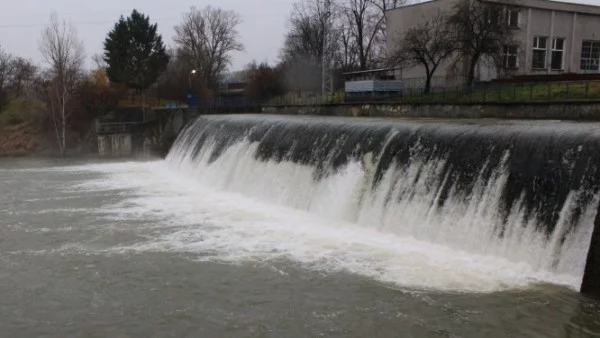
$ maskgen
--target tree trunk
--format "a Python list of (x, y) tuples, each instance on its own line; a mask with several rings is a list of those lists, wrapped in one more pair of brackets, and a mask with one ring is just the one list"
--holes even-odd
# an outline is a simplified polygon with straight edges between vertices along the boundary
[(473, 56), (470, 61), (468, 73), (467, 78), (467, 87), (471, 88), (473, 85), (475, 78), (475, 71), (477, 64), (479, 60), (479, 56)]
[(54, 129), (56, 138), (57, 144), (61, 153), (62, 153), (61, 146), (61, 140), (59, 130), (59, 125), (57, 119), (57, 108), (55, 107), (51, 107), (52, 113), (52, 120), (54, 125)]
[(66, 152), (66, 120), (63, 114), (62, 123), (62, 144), (61, 151), (63, 156), (65, 156)]
[(143, 114), (142, 118), (142, 122), (145, 122), (146, 118), (145, 114), (146, 112), (146, 100), (145, 89), (142, 89), (142, 114)]
[(426, 76), (426, 80), (424, 90), (424, 94), (430, 94), (431, 90), (431, 85), (432, 75), (434, 74), (429, 74), (429, 72)]
[(66, 86), (63, 85), (63, 92), (61, 104), (61, 129), (62, 127), (61, 134), (61, 155), (64, 156), (66, 152), (66, 110), (67, 92)]

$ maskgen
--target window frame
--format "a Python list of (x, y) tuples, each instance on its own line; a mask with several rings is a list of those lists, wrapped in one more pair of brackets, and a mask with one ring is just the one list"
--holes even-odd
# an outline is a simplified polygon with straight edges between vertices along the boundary
[[(586, 72), (600, 72), (600, 40), (583, 40), (582, 43), (581, 51), (580, 66), (580, 70)], [(584, 56), (584, 46), (586, 43), (590, 43), (589, 52)], [(589, 65), (593, 65), (595, 63), (596, 67), (595, 69), (588, 67), (584, 68), (584, 59)], [(594, 48), (598, 49), (597, 50), (597, 58), (594, 58)]]
[(489, 4), (487, 8), (485, 14), (487, 16), (486, 20), (488, 24), (493, 25), (497, 25), (501, 24), (502, 20), (502, 14), (503, 10), (502, 7), (496, 4)]
[[(552, 38), (552, 39), (550, 58), (550, 69), (554, 71), (560, 71), (564, 70), (565, 57), (564, 59), (565, 52), (566, 38), (558, 37), (557, 37)], [(561, 61), (560, 68), (554, 68), (553, 66), (554, 56), (555, 52), (560, 52), (561, 56)], [(562, 41), (562, 47), (561, 49), (557, 49), (558, 41)]]
[[(516, 8), (512, 8), (508, 7), (506, 11), (507, 15), (506, 24), (507, 24), (509, 28), (517, 29), (520, 28), (521, 22), (521, 11)], [(512, 14), (516, 12), (516, 23), (513, 25), (511, 25), (512, 21)]]
[[(533, 44), (532, 49), (532, 65), (531, 63), (532, 70), (546, 70), (548, 66), (548, 59), (547, 55), (548, 49), (548, 43), (549, 37), (547, 36), (534, 36)], [(535, 55), (536, 55), (536, 51), (541, 52), (539, 51), (543, 51), (543, 63), (544, 63), (543, 67), (536, 67), (535, 64), (536, 60)], [(544, 39), (544, 48), (540, 47), (540, 43), (541, 39)]]
[[(505, 69), (515, 70), (519, 68), (519, 46), (517, 45), (504, 45), (502, 55), (503, 65)], [(515, 63), (514, 65), (510, 65), (509, 59), (510, 57), (514, 57)], [(511, 48), (514, 48), (514, 53), (511, 53)]]

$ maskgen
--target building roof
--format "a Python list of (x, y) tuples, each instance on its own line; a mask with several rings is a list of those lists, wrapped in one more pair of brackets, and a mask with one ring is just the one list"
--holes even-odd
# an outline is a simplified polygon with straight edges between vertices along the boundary
[[(549, 10), (568, 12), (572, 12), (584, 14), (596, 15), (600, 15), (600, 4), (596, 5), (577, 3), (568, 2), (551, 0), (514, 0), (516, 5), (528, 8), (535, 8)], [(505, 1), (501, 0), (484, 0), (482, 1), (501, 3)]]
[(394, 8), (387, 9), (386, 11), (391, 11), (403, 9), (410, 7), (418, 6), (423, 5), (427, 5), (431, 3), (443, 1), (446, 1), (444, 0), (432, 0), (420, 1), (416, 0), (415, 2), (407, 3), (409, 4), (399, 6)]
[(374, 69), (358, 71), (346, 72), (342, 74), (344, 75), (357, 75), (361, 74), (378, 73), (392, 71), (398, 70), (400, 68), (382, 68), (378, 69)]
[[(569, 12), (573, 12), (594, 15), (600, 15), (600, 3), (596, 5), (550, 0), (512, 0), (516, 5), (524, 7)], [(429, 0), (427, 1), (417, 2), (394, 8), (388, 9), (388, 11), (400, 10), (406, 8), (415, 6), (428, 5), (436, 2), (447, 1), (449, 0)], [(480, 0), (482, 1), (500, 3), (506, 2), (508, 0)]]
[(247, 76), (247, 72), (243, 71), (232, 71), (234, 72), (224, 73), (220, 74), (219, 82), (224, 84), (231, 83), (244, 83), (248, 81)]

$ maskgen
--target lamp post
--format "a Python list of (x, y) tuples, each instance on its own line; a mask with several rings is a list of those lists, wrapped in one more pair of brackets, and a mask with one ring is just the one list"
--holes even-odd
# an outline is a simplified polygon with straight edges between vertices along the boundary
[(190, 71), (189, 76), (189, 95), (191, 96), (193, 94), (192, 81), (192, 76), (198, 72), (194, 69)]

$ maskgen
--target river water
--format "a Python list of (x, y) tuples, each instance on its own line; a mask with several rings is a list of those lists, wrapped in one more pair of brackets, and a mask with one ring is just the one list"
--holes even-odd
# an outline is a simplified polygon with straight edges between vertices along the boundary
[(524, 264), (455, 249), (321, 218), (313, 214), (206, 187), (161, 161), (141, 162), (74, 162), (12, 159), (0, 162), (0, 337), (597, 337), (600, 333), (600, 304), (578, 294), (575, 287), (561, 276), (540, 275)]

